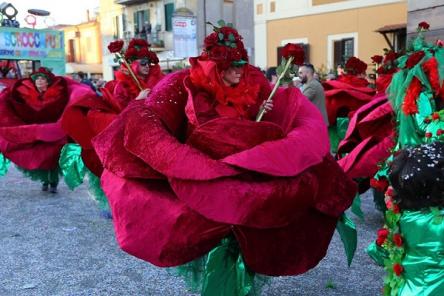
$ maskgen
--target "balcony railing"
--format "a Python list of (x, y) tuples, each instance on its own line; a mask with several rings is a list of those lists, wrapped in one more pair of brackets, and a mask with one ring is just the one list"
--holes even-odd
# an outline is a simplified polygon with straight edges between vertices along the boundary
[(116, 5), (117, 4), (124, 5), (129, 5), (140, 4), (149, 2), (153, 2), (153, 0), (149, 1), (151, 0), (115, 0)]
[(164, 42), (162, 37), (164, 32), (158, 31), (154, 31), (150, 34), (148, 34), (144, 31), (138, 33), (134, 33), (130, 31), (125, 31), (124, 34), (123, 39), (127, 42), (128, 42), (133, 38), (138, 38), (147, 40), (151, 45), (152, 47), (157, 48), (163, 48), (164, 46)]

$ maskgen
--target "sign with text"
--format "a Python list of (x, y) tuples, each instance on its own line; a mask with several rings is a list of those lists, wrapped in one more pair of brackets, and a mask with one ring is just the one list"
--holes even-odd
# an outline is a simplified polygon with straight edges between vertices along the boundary
[(196, 17), (184, 16), (174, 16), (172, 20), (173, 33), (174, 47), (174, 53), (175, 57), (185, 58), (188, 57), (193, 57), (198, 55), (197, 44), (197, 36)]
[(23, 28), (18, 28), (0, 27), (0, 59), (34, 60), (38, 60), (42, 61), (47, 60), (64, 60), (65, 56), (63, 32), (54, 30), (38, 30)]

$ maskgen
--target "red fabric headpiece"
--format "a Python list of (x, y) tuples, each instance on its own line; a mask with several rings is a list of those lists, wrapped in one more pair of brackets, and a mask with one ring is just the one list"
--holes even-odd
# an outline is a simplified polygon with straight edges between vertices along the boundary
[(225, 70), (231, 66), (241, 66), (248, 63), (248, 55), (243, 43), (241, 37), (236, 29), (228, 26), (216, 27), (214, 26), (214, 32), (207, 36), (204, 41), (204, 51), (201, 55), (200, 58), (204, 60), (211, 60), (215, 62), (219, 70)]

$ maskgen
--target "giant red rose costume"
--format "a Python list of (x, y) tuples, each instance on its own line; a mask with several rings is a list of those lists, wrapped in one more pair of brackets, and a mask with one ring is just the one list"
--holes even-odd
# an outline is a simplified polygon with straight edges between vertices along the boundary
[(378, 164), (384, 160), (389, 156), (394, 145), (395, 130), (394, 113), (392, 107), (385, 94), (378, 94), (373, 100), (360, 108), (356, 111), (351, 119), (345, 138), (340, 144), (338, 150), (338, 155), (345, 155), (338, 162), (344, 170), (350, 177), (363, 179), (372, 177), (379, 169)]
[[(102, 97), (87, 97), (77, 100), (66, 109), (62, 121), (62, 127), (68, 134), (72, 138), (82, 147), (82, 158), (87, 168), (97, 176), (101, 175), (103, 168), (91, 144), (91, 139), (109, 125), (120, 112), (125, 109), (128, 103), (136, 98), (140, 91), (137, 85), (133, 79), (128, 73), (126, 66), (122, 65), (121, 69), (115, 72), (116, 80), (110, 81), (101, 89)], [(135, 75), (143, 89), (152, 89), (163, 76), (163, 74), (158, 64), (159, 61), (155, 53), (147, 49), (149, 45), (144, 39), (133, 39), (130, 42), (125, 54)], [(140, 59), (147, 59), (150, 63), (150, 67), (149, 74), (145, 78), (139, 75), (137, 69), (140, 65)], [(123, 46), (123, 41), (117, 40), (109, 45), (110, 52), (121, 51)]]
[[(371, 101), (356, 110), (351, 119), (344, 140), (339, 144), (338, 151), (338, 157), (342, 157), (338, 162), (344, 170), (350, 177), (361, 180), (360, 185), (361, 191), (367, 191), (369, 183), (365, 181), (373, 177), (380, 168), (379, 165), (390, 155), (395, 143), (395, 117), (393, 109), (386, 95), (386, 91), (391, 82), (394, 73), (398, 71), (396, 60), (398, 53), (384, 49), (384, 56), (375, 56), (371, 58), (378, 66), (376, 70), (378, 74), (376, 81), (376, 88), (378, 92)], [(373, 179), (369, 186), (373, 184), (378, 187), (379, 182), (384, 182), (383, 177), (381, 180)]]
[(323, 83), (325, 91), (327, 112), (330, 126), (336, 124), (336, 119), (339, 117), (347, 117), (349, 113), (356, 110), (371, 100), (376, 91), (368, 87), (367, 79), (356, 76), (365, 74), (367, 66), (364, 62), (352, 56), (347, 62), (345, 68), (346, 74), (339, 76), (337, 80), (330, 80)]
[[(270, 275), (287, 275), (300, 274), (315, 266), (324, 256), (339, 217), (350, 204), (355, 192), (354, 182), (347, 178), (329, 154), (327, 131), (319, 113), (297, 89), (281, 89), (276, 93), (274, 109), (264, 117), (264, 122), (253, 122), (261, 104), (267, 97), (271, 88), (262, 73), (252, 66), (244, 65), (243, 82), (230, 90), (223, 90), (219, 66), (225, 67), (225, 61), (213, 60), (208, 52), (202, 57), (191, 60), (192, 70), (171, 74), (160, 82), (146, 102), (135, 101), (105, 130), (93, 140), (93, 144), (105, 168), (102, 178), (102, 185), (111, 205), (117, 239), (121, 247), (129, 253), (159, 266), (174, 266), (183, 264), (204, 255), (217, 246), (223, 238), (235, 236), (248, 270)], [(242, 94), (236, 101), (228, 100), (232, 91)], [(224, 93), (217, 100), (217, 92), (220, 88)], [(210, 84), (214, 85), (214, 92), (207, 91)], [(203, 79), (198, 84), (196, 77)], [(215, 48), (207, 48), (211, 53)]]
[(54, 75), (44, 68), (40, 68), (33, 76), (44, 75), (51, 84), (45, 92), (39, 93), (32, 80), (28, 78), (20, 80), (10, 89), (5, 89), (0, 95), (0, 150), (3, 154), (20, 168), (31, 172), (31, 177), (35, 171), (52, 171), (58, 169), (58, 161), (61, 148), (67, 141), (67, 137), (60, 124), (60, 118), (65, 107), (75, 98), (94, 96), (87, 88), (77, 82)]
[(339, 143), (343, 138), (349, 122), (349, 118), (356, 110), (370, 101), (375, 94), (375, 90), (369, 87), (367, 81), (364, 77), (367, 66), (363, 61), (355, 57), (351, 57), (347, 62), (345, 66), (345, 74), (340, 75), (336, 80), (330, 80), (323, 82), (325, 92), (326, 106), (329, 124), (329, 131), (330, 141), (332, 149), (332, 153), (336, 154)]

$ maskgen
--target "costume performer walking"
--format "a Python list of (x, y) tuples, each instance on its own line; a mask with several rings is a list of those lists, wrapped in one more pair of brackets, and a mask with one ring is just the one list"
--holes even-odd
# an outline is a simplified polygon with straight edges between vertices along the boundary
[(397, 72), (396, 62), (397, 54), (392, 51), (386, 51), (384, 56), (375, 55), (371, 58), (378, 67), (376, 71), (378, 76), (376, 80), (376, 84), (377, 94), (367, 103), (355, 111), (351, 117), (345, 137), (339, 144), (337, 156), (339, 164), (350, 177), (359, 181), (360, 192), (366, 192), (370, 186), (374, 187), (374, 198), (376, 207), (381, 211), (385, 210), (384, 200), (383, 194), (387, 188), (389, 182), (384, 178), (378, 179), (372, 178), (379, 169), (379, 164), (389, 157), (395, 144), (395, 117), (393, 109), (386, 93), (387, 88), (392, 80), (393, 74)]
[(333, 154), (337, 152), (338, 144), (344, 137), (348, 126), (349, 120), (353, 112), (370, 101), (375, 94), (375, 90), (369, 87), (369, 84), (365, 77), (366, 74), (367, 64), (356, 57), (350, 57), (345, 64), (345, 73), (340, 75), (336, 80), (330, 80), (323, 82), (325, 93), (327, 113), (328, 115), (330, 140)]
[(12, 88), (5, 89), (0, 95), (0, 150), (3, 155), (12, 162), (29, 177), (42, 183), (42, 190), (56, 193), (59, 180), (59, 170), (58, 161), (61, 149), (67, 141), (67, 137), (60, 124), (60, 118), (66, 106), (72, 98), (94, 94), (86, 88), (73, 80), (54, 75), (49, 69), (41, 67), (28, 78), (17, 81)]
[[(159, 60), (156, 54), (149, 49), (149, 45), (144, 39), (132, 39), (123, 54), (123, 47), (124, 43), (120, 40), (112, 42), (109, 46), (111, 52), (122, 52), (122, 57), (128, 63), (123, 63), (120, 68), (115, 74), (116, 79), (108, 82), (101, 90), (102, 97), (84, 97), (76, 99), (65, 111), (61, 121), (63, 130), (76, 142), (65, 145), (60, 162), (66, 182), (73, 189), (82, 183), (85, 175), (87, 173), (94, 198), (98, 201), (100, 209), (108, 209), (107, 200), (100, 188), (99, 179), (103, 171), (103, 167), (92, 146), (91, 139), (107, 127), (126, 107), (131, 100), (146, 99), (152, 89), (164, 76), (158, 64)], [(129, 75), (130, 69), (134, 77)]]
[(258, 69), (248, 64), (248, 57), (240, 36), (236, 30), (228, 26), (214, 27), (214, 32), (205, 38), (205, 50), (199, 57), (190, 58), (191, 68), (165, 77), (153, 91), (148, 100), (132, 102), (107, 129), (93, 139), (93, 144), (105, 168), (101, 178), (103, 189), (110, 202), (117, 240), (122, 249), (135, 256), (161, 267), (178, 266), (204, 257), (203, 277), (199, 287), (202, 295), (246, 295), (252, 290), (255, 273), (275, 276), (300, 274), (314, 267), (324, 257), (339, 218), (350, 205), (356, 192), (355, 183), (346, 176), (330, 155), (327, 130), (319, 111), (296, 88), (278, 89), (272, 104), (265, 104), (268, 111), (260, 123), (254, 120), (261, 106), (270, 93), (270, 85)]

